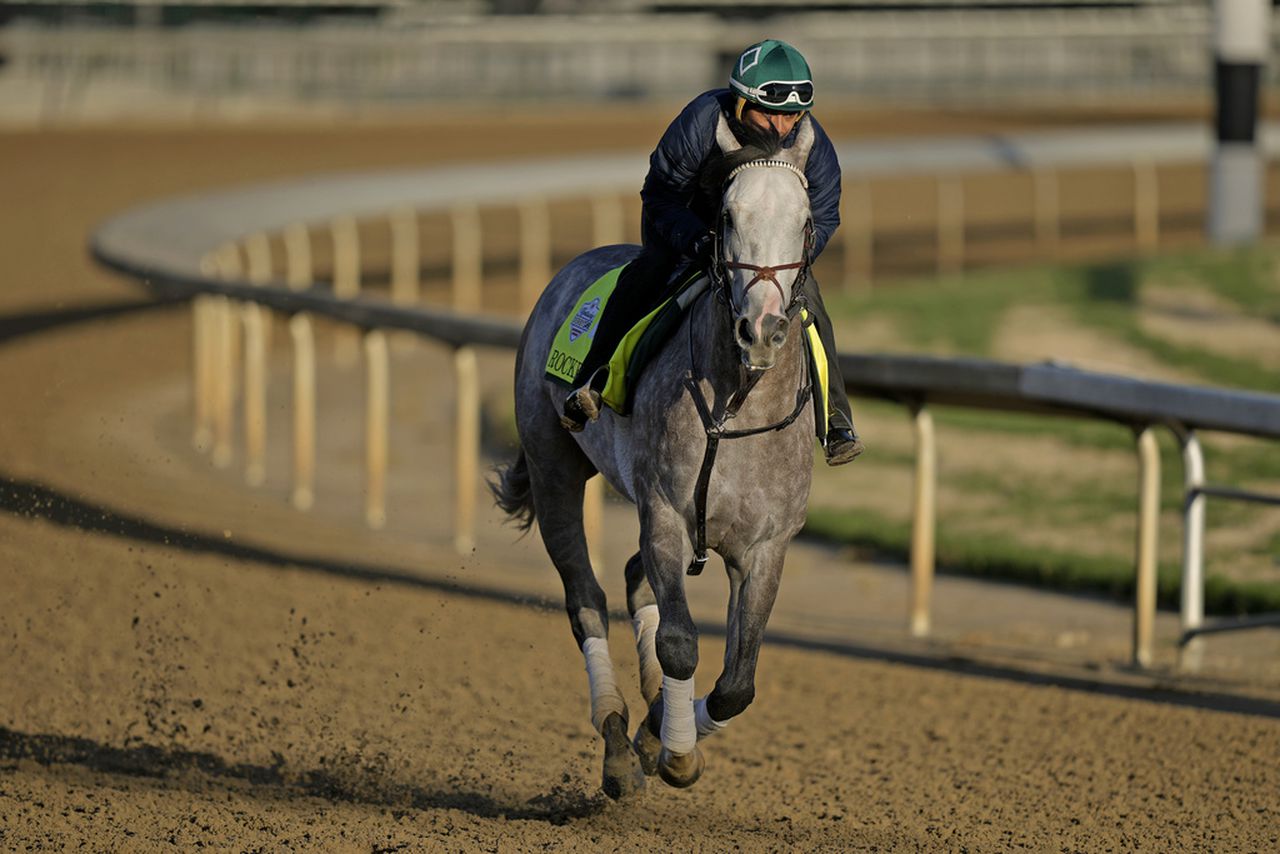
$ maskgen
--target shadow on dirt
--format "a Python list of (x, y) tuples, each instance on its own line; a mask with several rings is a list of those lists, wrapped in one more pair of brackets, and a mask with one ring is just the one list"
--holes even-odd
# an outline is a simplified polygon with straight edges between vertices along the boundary
[(75, 736), (21, 733), (0, 726), (0, 761), (28, 760), (44, 766), (72, 764), (102, 773), (168, 780), (188, 772), (198, 772), (209, 777), (241, 781), (257, 786), (275, 787), (310, 797), (389, 808), (453, 809), (484, 818), (537, 821), (558, 825), (603, 811), (608, 804), (603, 795), (558, 788), (519, 804), (504, 803), (486, 794), (457, 790), (435, 791), (384, 779), (369, 780), (319, 769), (295, 770), (281, 762), (268, 766), (229, 762), (214, 754), (142, 745), (118, 748)]
[[(410, 586), (464, 597), (533, 607), (550, 612), (561, 612), (560, 603), (507, 590), (466, 585), (414, 575), (386, 566), (335, 561), (315, 556), (292, 554), (164, 526), (77, 499), (34, 482), (11, 478), (0, 472), (0, 512), (40, 519), (71, 528), (196, 552), (214, 554), (274, 567), (300, 569), (341, 577)], [(1136, 684), (1043, 672), (959, 657), (947, 651), (925, 651), (875, 647), (846, 641), (818, 639), (771, 631), (767, 635), (768, 644), (954, 673), (1199, 709), (1280, 719), (1280, 702), (1218, 691)], [(707, 636), (724, 637), (724, 625), (699, 623), (699, 631)], [(611, 612), (611, 618), (624, 623), (628, 618), (624, 612)]]

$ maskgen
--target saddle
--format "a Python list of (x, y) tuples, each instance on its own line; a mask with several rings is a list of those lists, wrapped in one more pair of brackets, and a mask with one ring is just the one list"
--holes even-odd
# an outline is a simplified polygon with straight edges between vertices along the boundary
[[(684, 269), (677, 274), (685, 278), (674, 290), (673, 294), (637, 322), (622, 338), (608, 361), (608, 378), (601, 395), (604, 404), (623, 417), (630, 414), (638, 381), (646, 367), (679, 327), (686, 311), (711, 285), (706, 273)], [(592, 343), (597, 322), (617, 284), (619, 276), (626, 264), (607, 272), (586, 288), (558, 329), (548, 356), (545, 372), (547, 378), (566, 388), (576, 388), (587, 379), (578, 375)], [(826, 434), (828, 395), (827, 357), (807, 310), (800, 309), (814, 385), (815, 426), (820, 439)]]

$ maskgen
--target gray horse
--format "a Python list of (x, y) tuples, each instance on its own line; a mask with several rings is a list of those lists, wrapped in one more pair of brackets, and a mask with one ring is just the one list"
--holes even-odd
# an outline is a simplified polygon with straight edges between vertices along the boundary
[[(587, 662), (592, 722), (605, 741), (603, 790), (615, 799), (643, 788), (645, 774), (659, 773), (669, 785), (692, 786), (705, 767), (697, 741), (715, 732), (751, 704), (759, 649), (779, 585), (787, 545), (803, 524), (810, 486), (814, 436), (813, 409), (806, 401), (810, 370), (801, 332), (793, 296), (808, 268), (809, 205), (803, 169), (815, 135), (808, 119), (802, 120), (794, 146), (771, 152), (743, 150), (721, 117), (716, 140), (731, 169), (724, 185), (719, 247), (709, 295), (695, 299), (683, 325), (650, 364), (635, 389), (632, 415), (624, 419), (607, 409), (580, 434), (564, 430), (559, 417), (564, 391), (543, 374), (554, 335), (584, 289), (606, 272), (636, 256), (638, 246), (608, 246), (582, 254), (554, 277), (531, 313), (517, 356), (515, 378), (516, 417), (522, 450), (493, 487), (500, 506), (527, 529), (536, 519), (546, 548), (563, 581), (570, 626)], [(591, 568), (583, 525), (584, 485), (596, 472), (637, 506), (641, 528), (639, 550), (626, 564), (627, 604), (635, 632), (647, 718), (629, 740), (628, 714), (608, 652), (606, 597)], [(695, 701), (693, 678), (698, 660), (697, 631), (685, 601), (685, 577), (704, 539), (724, 560), (730, 585), (724, 667), (711, 694)], [(709, 481), (699, 482), (710, 436), (727, 438), (713, 458)], [(699, 525), (697, 491), (705, 497), (705, 525)]]

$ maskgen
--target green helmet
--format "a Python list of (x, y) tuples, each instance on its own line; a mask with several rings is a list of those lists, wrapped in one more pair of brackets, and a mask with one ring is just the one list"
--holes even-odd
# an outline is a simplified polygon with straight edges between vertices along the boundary
[(780, 40), (768, 39), (746, 48), (736, 62), (730, 76), (730, 87), (748, 102), (779, 112), (802, 112), (813, 107), (814, 93), (812, 77), (808, 63), (796, 48)]

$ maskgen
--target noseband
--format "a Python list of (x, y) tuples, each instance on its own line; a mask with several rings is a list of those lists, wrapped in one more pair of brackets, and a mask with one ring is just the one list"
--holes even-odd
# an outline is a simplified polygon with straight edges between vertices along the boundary
[[(804, 236), (804, 257), (801, 261), (771, 266), (763, 266), (725, 259), (723, 251), (724, 233), (729, 221), (728, 212), (724, 210), (715, 233), (713, 257), (710, 272), (716, 294), (731, 310), (734, 316), (742, 315), (736, 306), (727, 272), (737, 270), (749, 271), (755, 274), (743, 289), (744, 298), (757, 283), (768, 280), (778, 292), (780, 301), (786, 305), (786, 315), (792, 318), (798, 309), (801, 288), (806, 280), (811, 262), (813, 239), (812, 220), (806, 222)], [(764, 159), (752, 161), (739, 165), (729, 173), (724, 184), (726, 188), (739, 173), (750, 168), (769, 167), (784, 168), (796, 175), (804, 188), (808, 190), (808, 182), (802, 169), (785, 160)], [(777, 277), (778, 273), (787, 270), (798, 270), (792, 286), (792, 295), (789, 301), (785, 299), (783, 288)]]

